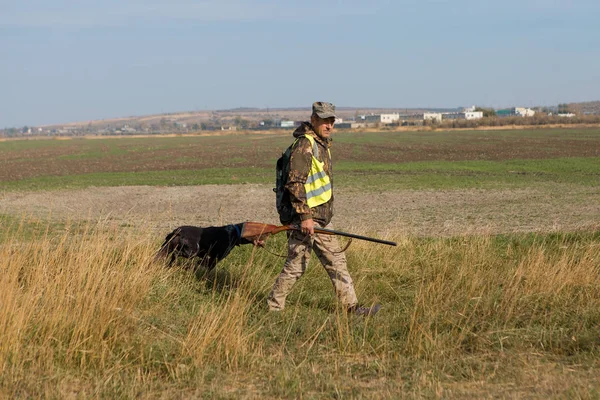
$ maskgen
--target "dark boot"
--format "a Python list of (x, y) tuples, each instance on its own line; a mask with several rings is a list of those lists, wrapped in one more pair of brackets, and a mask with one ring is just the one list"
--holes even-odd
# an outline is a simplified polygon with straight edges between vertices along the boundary
[(372, 316), (374, 315), (380, 310), (381, 306), (380, 304), (374, 304), (374, 305), (370, 307), (366, 307), (361, 305), (356, 305), (348, 308), (347, 312), (360, 316)]

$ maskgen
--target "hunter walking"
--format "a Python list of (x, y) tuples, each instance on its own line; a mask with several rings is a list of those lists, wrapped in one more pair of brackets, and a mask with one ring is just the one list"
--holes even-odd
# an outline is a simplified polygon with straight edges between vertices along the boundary
[(268, 298), (267, 303), (271, 311), (284, 310), (286, 298), (291, 291), (295, 283), (305, 272), (311, 256), (313, 250), (330, 278), (339, 301), (350, 312), (360, 315), (374, 315), (381, 306), (365, 307), (358, 305), (353, 283), (347, 268), (346, 258), (335, 236), (314, 234), (315, 226), (329, 229), (333, 229), (331, 222), (333, 215), (333, 185), (332, 164), (330, 150), (332, 133), (335, 121), (335, 105), (324, 102), (314, 102), (310, 122), (305, 122), (293, 132), (295, 140), (279, 161), (278, 172), (277, 207), (282, 224), (296, 224), (300, 226), (301, 231), (288, 231), (288, 254), (283, 269), (277, 278)]

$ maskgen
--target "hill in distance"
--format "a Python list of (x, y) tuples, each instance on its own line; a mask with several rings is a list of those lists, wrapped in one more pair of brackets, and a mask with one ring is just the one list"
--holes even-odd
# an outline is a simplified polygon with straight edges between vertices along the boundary
[[(167, 123), (174, 123), (191, 125), (205, 123), (214, 123), (218, 122), (225, 125), (231, 123), (240, 118), (253, 122), (268, 120), (308, 120), (311, 112), (311, 107), (269, 108), (238, 107), (230, 109), (189, 111), (141, 116), (134, 116), (105, 119), (72, 122), (42, 126), (42, 128), (49, 129), (65, 127), (77, 128), (86, 127), (94, 128), (130, 125), (157, 125)], [(416, 114), (426, 112), (433, 112), (458, 111), (462, 107), (452, 108), (384, 108), (362, 107), (337, 107), (337, 115), (343, 119), (350, 119), (363, 114), (397, 113), (404, 114)], [(569, 103), (569, 108), (574, 111), (585, 114), (600, 114), (600, 101), (588, 101), (590, 102)]]

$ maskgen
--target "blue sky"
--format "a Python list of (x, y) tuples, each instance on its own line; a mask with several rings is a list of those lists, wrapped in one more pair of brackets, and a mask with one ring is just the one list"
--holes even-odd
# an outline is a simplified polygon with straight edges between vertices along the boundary
[(0, 0), (0, 127), (29, 126), (157, 113), (242, 107), (308, 107), (315, 100), (332, 101), (339, 106), (407, 108), (479, 105), (493, 107), (549, 105), (565, 102), (600, 100), (600, 1), (595, 0), (445, 1), (421, 0), (407, 1), (225, 0), (217, 1), (65, 0)]

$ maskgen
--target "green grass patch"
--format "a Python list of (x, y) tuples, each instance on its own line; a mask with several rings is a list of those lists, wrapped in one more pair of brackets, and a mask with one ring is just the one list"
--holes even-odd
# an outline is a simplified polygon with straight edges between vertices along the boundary
[[(559, 159), (487, 161), (446, 161), (399, 163), (379, 163), (339, 161), (336, 165), (335, 182), (340, 186), (360, 188), (366, 190), (442, 189), (456, 189), (479, 188), (489, 189), (530, 187), (538, 184), (565, 183), (587, 186), (600, 185), (600, 158), (561, 158)], [(9, 190), (44, 190), (98, 186), (148, 185), (155, 186), (178, 186), (212, 184), (245, 184), (249, 183), (272, 184), (274, 172), (270, 169), (262, 167), (245, 168), (209, 168), (198, 170), (143, 171), (139, 172), (110, 172), (60, 176), (43, 176), (15, 181), (0, 182), (0, 189)]]
[[(9, 241), (16, 236), (22, 241), (40, 240), (38, 239), (43, 236), (54, 237), (64, 233), (67, 222), (63, 221), (49, 221), (28, 215), (19, 216), (13, 215), (0, 214), (0, 243), (4, 243)], [(80, 221), (76, 224), (83, 225), (87, 223), (84, 221)]]
[(161, 186), (180, 186), (217, 184), (269, 183), (265, 176), (270, 172), (263, 169), (231, 168), (218, 168), (213, 169), (191, 170), (148, 171), (138, 172), (93, 173), (76, 175), (39, 177), (0, 183), (0, 189), (11, 190), (43, 190), (76, 189), (91, 187), (140, 185)]
[(409, 131), (396, 132), (392, 131), (366, 132), (354, 131), (341, 134), (334, 134), (334, 143), (373, 144), (407, 143), (411, 144), (424, 143), (454, 143), (496, 140), (535, 139), (551, 140), (559, 139), (580, 140), (587, 141), (591, 140), (596, 141), (600, 139), (600, 128), (543, 128), (541, 129), (520, 129), (508, 130), (504, 129), (492, 130), (461, 130)]
[(419, 189), (516, 188), (528, 187), (543, 183), (568, 183), (589, 186), (600, 184), (600, 158), (561, 158), (559, 159), (487, 161), (443, 161), (400, 163), (365, 163), (340, 161), (336, 166), (336, 182), (345, 186), (355, 186), (368, 190)]

